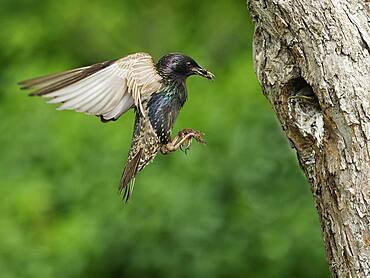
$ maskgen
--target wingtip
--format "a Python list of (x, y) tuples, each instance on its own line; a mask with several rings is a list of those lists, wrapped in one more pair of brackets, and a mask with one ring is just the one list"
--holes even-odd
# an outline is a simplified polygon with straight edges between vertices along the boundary
[(31, 97), (38, 96), (42, 96), (42, 94), (41, 94), (37, 91), (35, 91), (30, 93), (27, 95)]
[(27, 89), (29, 87), (26, 85), (26, 81), (22, 80), (24, 81), (19, 81), (15, 84), (17, 84), (17, 87), (18, 85), (20, 89), (23, 90)]
[[(31, 86), (27, 84), (27, 80), (23, 80), (25, 81), (20, 81), (16, 83), (20, 90), (27, 90), (32, 89), (32, 86)], [(36, 96), (38, 95), (37, 92), (32, 92), (27, 95), (29, 96)]]
[(32, 80), (21, 80), (23, 81), (19, 81), (15, 84), (20, 87), (19, 88), (19, 89), (24, 90), (29, 90), (34, 88), (32, 83), (29, 82)]

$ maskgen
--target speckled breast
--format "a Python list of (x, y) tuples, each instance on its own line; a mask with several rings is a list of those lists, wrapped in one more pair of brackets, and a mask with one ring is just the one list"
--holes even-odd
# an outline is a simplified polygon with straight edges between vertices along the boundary
[(161, 145), (160, 140), (154, 130), (147, 116), (145, 118), (139, 113), (136, 114), (134, 134), (131, 148), (129, 156), (129, 160), (130, 159), (135, 156), (136, 153), (142, 148), (142, 153), (138, 167), (138, 171), (140, 171), (148, 164), (154, 159), (159, 150)]

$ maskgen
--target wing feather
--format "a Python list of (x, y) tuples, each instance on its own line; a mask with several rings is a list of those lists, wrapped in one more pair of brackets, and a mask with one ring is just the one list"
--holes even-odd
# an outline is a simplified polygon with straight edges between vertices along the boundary
[(40, 87), (44, 87), (51, 84), (51, 83), (55, 83), (63, 79), (65, 79), (73, 75), (78, 73), (87, 68), (88, 67), (81, 67), (83, 68), (79, 68), (60, 73), (53, 74), (28, 80), (22, 81), (18, 83), (21, 87), (23, 89), (39, 89)]
[(145, 116), (142, 102), (148, 99), (150, 95), (160, 89), (162, 85), (162, 79), (156, 71), (152, 57), (148, 54), (144, 53), (136, 53), (117, 60), (108, 61), (55, 74), (23, 81), (19, 83), (22, 89), (29, 89), (34, 91), (29, 95), (36, 96), (41, 96), (48, 99), (47, 103), (56, 104), (63, 104), (56, 109), (61, 110), (73, 110), (99, 116), (105, 121), (114, 120), (118, 118), (133, 106), (134, 106)]
[(64, 103), (71, 100), (76, 99), (81, 100), (81, 101), (88, 98), (89, 96), (98, 94), (101, 87), (105, 86), (106, 81), (99, 79), (97, 79), (93, 81), (85, 80), (87, 81), (81, 81), (81, 84), (74, 84), (68, 87), (62, 89), (53, 93), (55, 95), (51, 96), (47, 95), (43, 96), (48, 98), (51, 97), (53, 98), (47, 102), (50, 103)]
[[(117, 84), (116, 86), (112, 86), (111, 91), (106, 95), (114, 95), (114, 97), (109, 99), (109, 102), (104, 106), (102, 114), (106, 114), (114, 109), (114, 107), (118, 106), (121, 99), (126, 95), (130, 98), (133, 99), (128, 95), (130, 94), (119, 95), (121, 94), (117, 93), (119, 87)], [(130, 102), (130, 108), (133, 104), (133, 102)], [(123, 86), (126, 86), (124, 83)]]

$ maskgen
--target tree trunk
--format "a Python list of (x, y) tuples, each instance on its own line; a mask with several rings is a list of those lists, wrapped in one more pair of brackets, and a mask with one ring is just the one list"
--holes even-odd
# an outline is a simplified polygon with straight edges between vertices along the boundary
[(256, 25), (254, 39), (254, 54), (255, 70), (264, 93), (272, 105), (284, 130), (292, 145), (296, 149), (299, 162), (310, 183), (320, 219), (329, 266), (333, 277), (370, 277), (370, 40), (370, 0), (250, 0), (248, 4), (251, 15)]

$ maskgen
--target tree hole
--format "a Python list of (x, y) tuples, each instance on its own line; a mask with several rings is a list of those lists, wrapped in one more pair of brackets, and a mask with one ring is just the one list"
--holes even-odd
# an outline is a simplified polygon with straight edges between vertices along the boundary
[(300, 77), (298, 78), (292, 79), (288, 84), (288, 86), (290, 94), (290, 99), (295, 99), (305, 101), (316, 104), (318, 104), (318, 100), (315, 94), (313, 89), (307, 82), (304, 78)]

